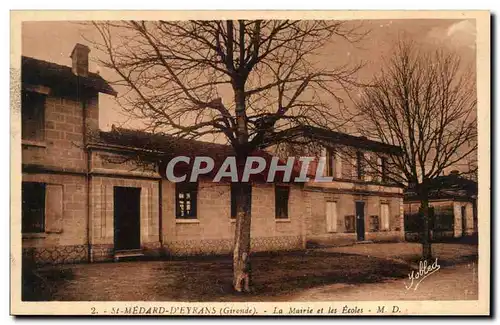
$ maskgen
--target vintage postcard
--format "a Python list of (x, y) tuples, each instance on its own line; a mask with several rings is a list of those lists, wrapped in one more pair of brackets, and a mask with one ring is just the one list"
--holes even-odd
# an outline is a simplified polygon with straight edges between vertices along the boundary
[(223, 316), (490, 315), (490, 13), (486, 11), (112, 11), (11, 11), (11, 311), (12, 315)]

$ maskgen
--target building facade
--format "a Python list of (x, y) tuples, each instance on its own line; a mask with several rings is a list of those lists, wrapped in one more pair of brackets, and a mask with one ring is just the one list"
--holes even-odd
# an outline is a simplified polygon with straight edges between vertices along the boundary
[[(440, 176), (433, 180), (429, 197), (429, 205), (431, 208), (431, 235), (434, 240), (442, 240), (465, 237), (475, 236), (478, 232), (477, 201), (477, 197), (478, 191), (476, 182), (459, 176), (458, 171), (453, 171), (448, 175)], [(420, 207), (419, 197), (410, 189), (405, 190), (404, 203), (405, 225), (405, 237), (409, 240), (418, 240), (420, 228), (422, 229), (421, 218), (419, 213)]]
[[(37, 263), (63, 263), (107, 261), (126, 256), (164, 255), (226, 254), (232, 251), (235, 228), (235, 202), (231, 184), (227, 182), (214, 183), (208, 176), (195, 183), (172, 183), (162, 176), (162, 160), (165, 155), (209, 155), (221, 160), (232, 153), (229, 146), (198, 141), (174, 139), (168, 136), (115, 128), (109, 132), (99, 130), (98, 93), (117, 95), (112, 87), (98, 75), (88, 71), (88, 47), (77, 44), (72, 54), (73, 66), (68, 67), (27, 57), (22, 58), (22, 96), (21, 100), (22, 154), (22, 241), (23, 256)], [(379, 179), (362, 175), (360, 169), (330, 155), (324, 173), (333, 177), (333, 181), (324, 183), (310, 182), (303, 184), (251, 182), (252, 251), (260, 251), (304, 249), (308, 243), (333, 244), (372, 240), (401, 240), (403, 236), (402, 190)], [(329, 144), (373, 152), (390, 152), (387, 148), (362, 138), (336, 134), (327, 136)]]
[(313, 130), (321, 144), (322, 150), (320, 155), (327, 159), (322, 173), (333, 178), (331, 182), (307, 182), (304, 188), (307, 206), (306, 217), (306, 235), (308, 243), (313, 247), (319, 245), (343, 245), (357, 242), (378, 241), (399, 241), (404, 239), (403, 208), (403, 189), (389, 180), (386, 160), (388, 155), (399, 154), (399, 148), (360, 137), (324, 130)]

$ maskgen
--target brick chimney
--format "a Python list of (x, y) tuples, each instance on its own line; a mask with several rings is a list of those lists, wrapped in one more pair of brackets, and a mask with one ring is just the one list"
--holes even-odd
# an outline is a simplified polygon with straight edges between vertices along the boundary
[(77, 43), (72, 51), (70, 56), (72, 59), (72, 72), (76, 75), (84, 77), (88, 77), (89, 65), (88, 58), (90, 50), (87, 46), (83, 45), (84, 44)]

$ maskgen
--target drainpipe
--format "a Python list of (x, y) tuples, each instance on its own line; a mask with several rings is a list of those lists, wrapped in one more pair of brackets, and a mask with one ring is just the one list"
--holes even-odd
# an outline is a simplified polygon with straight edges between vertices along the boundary
[(81, 105), (82, 111), (82, 126), (83, 136), (84, 154), (86, 162), (85, 178), (86, 180), (86, 201), (87, 223), (87, 240), (88, 262), (92, 264), (93, 260), (91, 234), (91, 205), (90, 198), (91, 192), (90, 188), (91, 184), (90, 179), (90, 174), (91, 160), (90, 149), (87, 148), (88, 143), (87, 126), (87, 105), (85, 93), (82, 97), (80, 91), (80, 76), (77, 76), (77, 97), (78, 101), (82, 103)]
[[(87, 148), (87, 136), (85, 136), (85, 147), (86, 145), (85, 153), (87, 162), (86, 175), (87, 205), (87, 237), (88, 255), (88, 259), (91, 264), (93, 261), (92, 243), (91, 238), (92, 235), (91, 230), (91, 204), (90, 200), (91, 190), (91, 178), (90, 174), (91, 162), (91, 156), (90, 149)], [(84, 116), (87, 108), (84, 103)], [(86, 125), (86, 116), (83, 123)]]
[(90, 50), (87, 46), (77, 43), (73, 49), (70, 56), (72, 60), (72, 73), (76, 76), (77, 90), (76, 88), (77, 96), (77, 100), (82, 110), (82, 131), (83, 149), (86, 162), (86, 168), (85, 172), (87, 197), (86, 200), (87, 224), (87, 241), (88, 261), (92, 263), (91, 230), (91, 215), (90, 208), (91, 210), (90, 199), (90, 166), (91, 158), (90, 151), (87, 147), (88, 143), (87, 111), (87, 93), (84, 91), (81, 78), (87, 78), (89, 70), (88, 57)]
[[(158, 202), (159, 212), (158, 217), (159, 215), (159, 221), (158, 225), (159, 229), (159, 235), (160, 251), (160, 255), (162, 255), (163, 249), (163, 233), (162, 210), (162, 190), (163, 178), (160, 178), (158, 182), (159, 186), (158, 195)], [(160, 175), (161, 177), (161, 172)]]

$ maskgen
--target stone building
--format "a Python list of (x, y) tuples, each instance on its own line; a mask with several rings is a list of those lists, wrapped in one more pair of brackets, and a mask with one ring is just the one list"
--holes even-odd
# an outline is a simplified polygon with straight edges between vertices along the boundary
[[(23, 255), (37, 263), (99, 262), (125, 256), (160, 255), (222, 254), (231, 252), (235, 227), (235, 203), (230, 182), (213, 183), (208, 176), (195, 183), (172, 183), (162, 176), (163, 162), (166, 155), (208, 155), (219, 161), (232, 154), (230, 146), (191, 140), (179, 140), (169, 136), (116, 128), (108, 132), (99, 131), (98, 93), (116, 95), (115, 90), (97, 74), (88, 71), (89, 48), (77, 43), (72, 53), (72, 68), (27, 57), (22, 58), (22, 233)], [(403, 236), (402, 189), (376, 178), (365, 175), (361, 167), (353, 168), (327, 149), (324, 153), (329, 161), (324, 173), (333, 176), (333, 182), (286, 183), (282, 182), (268, 183), (261, 179), (252, 180), (251, 191), (252, 235), (252, 251), (304, 249), (307, 242), (332, 244), (371, 240), (401, 240)], [(338, 133), (321, 134), (329, 147), (351, 147), (358, 151), (389, 154), (397, 148), (361, 138)], [(258, 152), (268, 160), (271, 156), (268, 152)]]
[[(440, 176), (434, 179), (431, 184), (431, 190), (429, 194), (429, 203), (432, 215), (431, 222), (431, 235), (434, 240), (457, 238), (477, 235), (478, 231), (477, 204), (477, 198), (478, 190), (476, 182), (460, 176), (458, 171), (453, 171), (448, 175)], [(422, 227), (419, 215), (420, 203), (418, 195), (410, 188), (405, 191), (404, 197), (405, 231), (407, 240), (416, 240)]]
[[(309, 182), (305, 184), (304, 191), (306, 206), (305, 217), (307, 242), (312, 246), (319, 245), (342, 245), (356, 242), (379, 241), (399, 241), (404, 239), (403, 208), (403, 189), (389, 180), (386, 160), (388, 155), (396, 155), (400, 153), (400, 148), (361, 137), (320, 129), (313, 128), (310, 132), (314, 132), (323, 147), (321, 155), (326, 157), (327, 162), (323, 172), (334, 179), (330, 182)], [(317, 169), (313, 166), (311, 174)]]

